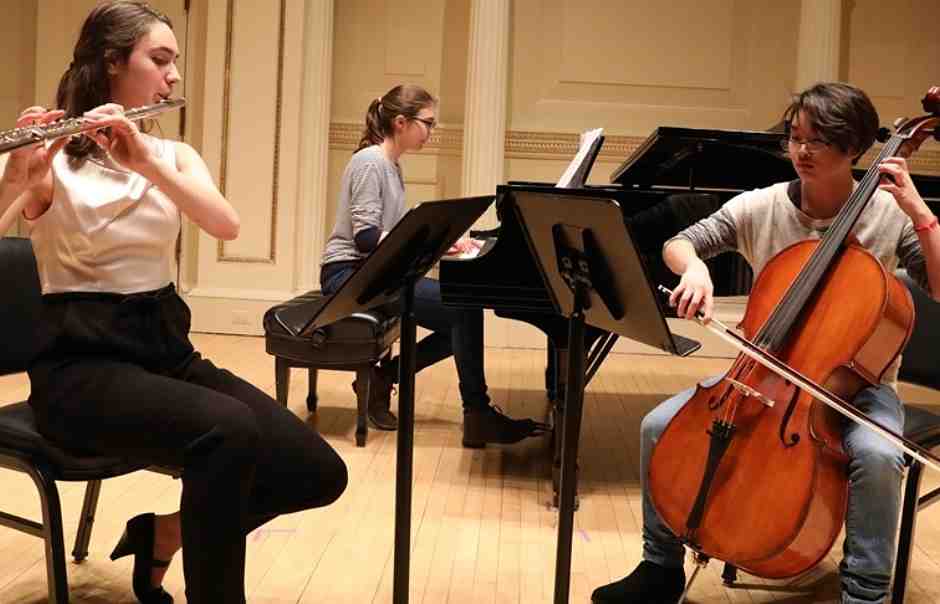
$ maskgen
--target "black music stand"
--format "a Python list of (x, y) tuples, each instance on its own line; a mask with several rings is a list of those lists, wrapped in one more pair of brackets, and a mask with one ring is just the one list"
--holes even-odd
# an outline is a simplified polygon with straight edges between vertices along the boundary
[(584, 385), (584, 341), (585, 323), (601, 328), (681, 356), (689, 355), (701, 346), (698, 342), (671, 333), (617, 203), (603, 198), (579, 198), (579, 203), (571, 204), (569, 199), (552, 193), (519, 191), (516, 196), (516, 210), (527, 240), (557, 312), (569, 318), (569, 346), (565, 411), (562, 429), (562, 456), (554, 602), (560, 604), (568, 603), (576, 480), (576, 462), (582, 417)]
[(319, 328), (360, 310), (400, 301), (401, 320), (400, 329), (399, 424), (397, 438), (397, 459), (393, 603), (408, 604), (409, 592), (414, 424), (414, 395), (416, 328), (414, 316), (414, 285), (472, 225), (492, 203), (496, 196), (483, 196), (422, 203), (407, 212), (373, 252), (341, 286), (325, 304), (315, 311), (304, 305), (287, 307), (279, 314), (278, 321), (293, 334), (309, 335)]

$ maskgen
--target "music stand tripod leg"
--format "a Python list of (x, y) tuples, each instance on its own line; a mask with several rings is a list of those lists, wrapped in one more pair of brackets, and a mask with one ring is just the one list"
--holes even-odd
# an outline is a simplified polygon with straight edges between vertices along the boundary
[(396, 458), (396, 490), (394, 556), (393, 604), (407, 604), (409, 599), (410, 554), (411, 527), (414, 430), (414, 404), (416, 355), (416, 324), (414, 314), (414, 281), (409, 281), (402, 289), (402, 309), (400, 322), (399, 417)]
[(584, 350), (584, 340), (585, 324), (583, 308), (580, 302), (583, 298), (585, 286), (583, 282), (579, 282), (575, 296), (575, 308), (569, 319), (569, 348), (568, 352), (566, 400), (561, 438), (562, 444), (558, 535), (557, 540), (554, 597), (555, 604), (567, 604), (570, 590), (570, 576), (573, 530), (577, 483), (577, 457), (583, 408), (584, 374), (585, 355)]

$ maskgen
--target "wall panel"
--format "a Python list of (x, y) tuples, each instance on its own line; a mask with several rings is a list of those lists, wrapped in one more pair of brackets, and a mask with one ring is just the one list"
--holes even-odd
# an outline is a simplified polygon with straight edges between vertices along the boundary
[[(37, 0), (26, 0), (13, 3), (4, 7), (4, 19), (0, 20), (0, 56), (4, 57), (4, 84), (0, 91), (0, 130), (12, 129), (20, 112), (35, 102), (35, 80), (36, 76), (35, 61), (35, 48)], [(16, 234), (20, 232), (20, 225), (14, 224), (9, 230), (9, 234)], [(0, 174), (5, 166), (5, 156), (0, 156)]]
[[(878, 110), (882, 125), (890, 127), (897, 117), (912, 117), (923, 113), (920, 101), (930, 86), (940, 85), (940, 41), (936, 34), (936, 24), (940, 19), (940, 3), (933, 0), (902, 0), (888, 4), (872, 0), (855, 0), (848, 5), (843, 64), (847, 80), (867, 90)], [(911, 160), (915, 170), (940, 174), (940, 144), (929, 140)]]

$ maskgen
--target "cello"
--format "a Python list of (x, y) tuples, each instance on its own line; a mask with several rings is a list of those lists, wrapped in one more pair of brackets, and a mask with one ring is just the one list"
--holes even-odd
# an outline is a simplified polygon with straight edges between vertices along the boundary
[[(875, 385), (904, 348), (913, 326), (913, 305), (907, 288), (851, 237), (852, 228), (880, 184), (879, 163), (891, 156), (908, 156), (930, 136), (940, 139), (940, 89), (933, 87), (922, 101), (927, 115), (900, 122), (821, 240), (803, 240), (784, 249), (769, 261), (754, 284), (738, 334), (720, 325), (712, 328), (743, 352), (713, 386), (700, 386), (670, 422), (654, 447), (649, 467), (648, 486), (651, 499), (663, 522), (695, 553), (700, 564), (713, 556), (763, 578), (787, 578), (811, 569), (829, 552), (845, 520), (847, 493), (847, 455), (842, 445), (842, 424), (838, 412), (875, 430), (921, 461), (940, 469), (940, 460), (868, 418), (846, 402), (868, 385)], [(863, 290), (864, 296), (846, 295)]]

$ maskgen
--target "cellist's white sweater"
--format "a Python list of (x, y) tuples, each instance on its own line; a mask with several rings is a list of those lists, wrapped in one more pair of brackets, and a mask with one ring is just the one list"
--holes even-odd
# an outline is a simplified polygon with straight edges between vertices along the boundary
[[(756, 277), (776, 254), (793, 243), (811, 238), (820, 239), (834, 219), (819, 220), (808, 215), (799, 208), (799, 181), (777, 183), (772, 186), (739, 194), (727, 202), (717, 211), (687, 228), (665, 243), (677, 238), (683, 238), (691, 242), (700, 258), (706, 259), (726, 251), (737, 251), (748, 261)], [(910, 218), (900, 209), (890, 193), (878, 190), (866, 206), (852, 232), (860, 244), (874, 255), (889, 272), (901, 265), (922, 288), (928, 289), (925, 260)], [(895, 385), (899, 359), (883, 375), (882, 383)]]

